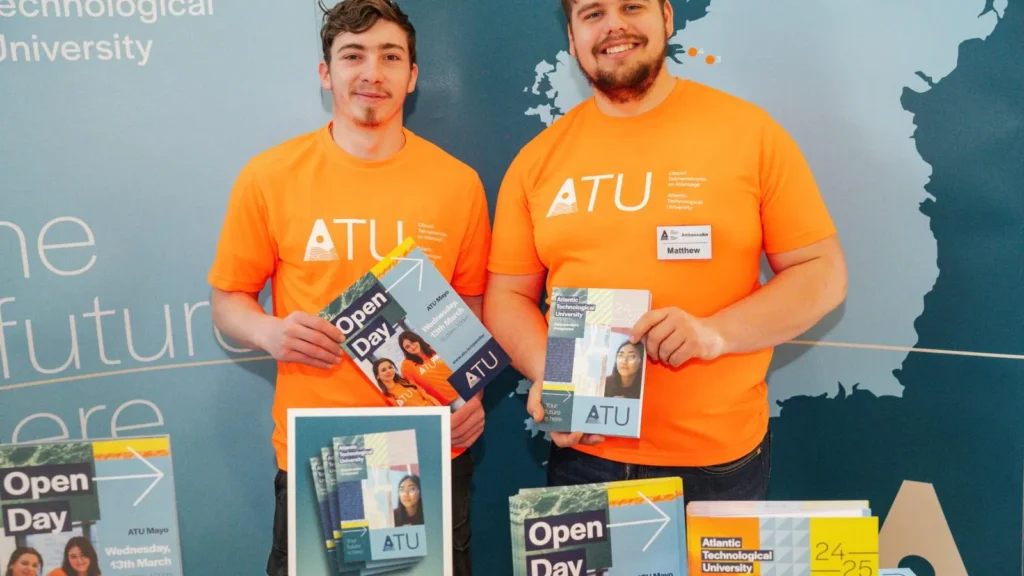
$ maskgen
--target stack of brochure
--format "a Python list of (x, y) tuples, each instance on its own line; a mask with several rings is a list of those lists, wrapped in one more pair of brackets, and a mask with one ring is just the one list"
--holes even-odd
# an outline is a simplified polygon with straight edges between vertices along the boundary
[(449, 406), (453, 411), (480, 392), (510, 364), (509, 357), (423, 251), (409, 237), (320, 312), (319, 316), (334, 324), (346, 338), (343, 348), (389, 405), (407, 407)]
[(630, 335), (636, 323), (651, 308), (651, 293), (645, 290), (568, 288), (556, 287), (552, 291), (542, 398), (545, 415), (538, 428), (545, 431), (581, 432), (632, 438), (638, 438), (641, 425), (646, 362), (645, 341), (631, 342)]
[(878, 575), (878, 517), (872, 516), (868, 501), (725, 501), (717, 502), (698, 501), (689, 503), (686, 510), (689, 562), (692, 575), (739, 574), (791, 575), (830, 574)]
[(335, 437), (332, 446), (321, 448), (321, 458), (311, 458), (309, 462), (317, 496), (324, 539), (334, 574), (380, 574), (407, 568), (423, 559), (428, 553), (420, 485), (420, 474), (414, 429), (397, 431)]
[(643, 574), (687, 575), (686, 536), (682, 480), (677, 477), (544, 488), (524, 489), (510, 498), (510, 518), (513, 570), (515, 576), (583, 575), (596, 573), (606, 576), (635, 576)]

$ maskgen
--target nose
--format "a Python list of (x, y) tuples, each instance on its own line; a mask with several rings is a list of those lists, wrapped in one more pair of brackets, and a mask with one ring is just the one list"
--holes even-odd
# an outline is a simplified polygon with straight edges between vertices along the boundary
[(611, 35), (625, 31), (627, 27), (626, 21), (621, 11), (617, 10), (610, 10), (603, 22), (606, 27), (606, 34)]
[(382, 73), (383, 69), (382, 64), (378, 58), (370, 57), (365, 60), (365, 64), (362, 71), (362, 80), (372, 83), (378, 83), (384, 78)]

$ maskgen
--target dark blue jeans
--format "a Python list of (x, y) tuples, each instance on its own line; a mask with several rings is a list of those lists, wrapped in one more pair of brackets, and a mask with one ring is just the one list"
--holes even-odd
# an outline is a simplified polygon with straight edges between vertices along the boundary
[(770, 474), (771, 435), (769, 431), (760, 445), (746, 455), (734, 461), (712, 466), (700, 467), (663, 467), (620, 463), (592, 456), (571, 448), (558, 448), (553, 444), (547, 470), (548, 486), (574, 485), (601, 482), (678, 476), (683, 479), (683, 492), (685, 501), (730, 500), (765, 500)]

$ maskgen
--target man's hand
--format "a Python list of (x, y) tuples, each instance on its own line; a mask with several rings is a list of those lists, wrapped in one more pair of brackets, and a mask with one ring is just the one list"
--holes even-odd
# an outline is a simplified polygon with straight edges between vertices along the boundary
[(716, 329), (705, 319), (698, 318), (677, 308), (669, 307), (650, 311), (640, 318), (631, 332), (631, 342), (636, 343), (646, 334), (646, 346), (648, 355), (654, 360), (659, 360), (673, 367), (678, 367), (692, 358), (704, 360), (713, 360), (725, 352), (725, 341)]
[[(551, 431), (550, 434), (553, 442), (559, 447), (563, 448), (573, 446), (578, 444), (589, 445), (594, 445), (604, 441), (604, 437), (596, 434), (585, 434), (582, 432), (565, 432)], [(532, 385), (528, 395), (527, 410), (535, 422), (539, 423), (543, 420), (545, 412), (542, 401), (542, 393), (543, 381), (536, 381)]]
[(340, 330), (325, 319), (303, 312), (294, 312), (283, 319), (267, 316), (267, 320), (256, 339), (259, 346), (278, 361), (299, 363), (318, 368), (329, 369), (340, 362), (342, 358), (342, 350), (340, 345), (345, 339)]
[(468, 448), (476, 441), (483, 432), (485, 421), (485, 413), (478, 393), (453, 413), (450, 420), (451, 426), (451, 443), (453, 447)]

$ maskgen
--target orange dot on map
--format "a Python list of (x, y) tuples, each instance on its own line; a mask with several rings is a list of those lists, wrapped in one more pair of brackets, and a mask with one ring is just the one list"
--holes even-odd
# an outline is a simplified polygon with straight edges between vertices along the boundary
[(323, 243), (324, 239), (322, 235), (318, 235), (315, 240), (318, 244)]
[(708, 55), (706, 58), (706, 62), (710, 65), (715, 63), (715, 57), (712, 55)]
[(698, 52), (698, 51), (695, 47), (691, 47), (688, 51), (689, 56), (693, 57), (697, 56)]

